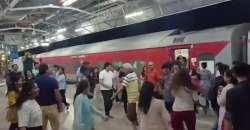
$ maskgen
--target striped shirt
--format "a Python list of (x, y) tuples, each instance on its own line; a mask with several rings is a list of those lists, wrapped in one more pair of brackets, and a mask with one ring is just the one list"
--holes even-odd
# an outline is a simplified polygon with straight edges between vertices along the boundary
[(139, 89), (138, 78), (135, 72), (133, 72), (128, 74), (124, 77), (124, 78), (122, 82), (122, 86), (126, 87), (127, 89), (128, 104), (129, 103), (136, 103), (138, 100), (139, 93)]

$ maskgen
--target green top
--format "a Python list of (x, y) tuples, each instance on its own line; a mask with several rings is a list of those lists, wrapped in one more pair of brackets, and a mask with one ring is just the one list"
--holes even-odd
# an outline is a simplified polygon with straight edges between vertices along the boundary
[(33, 66), (34, 60), (31, 58), (25, 58), (23, 62), (23, 69), (24, 71), (28, 71), (28, 70), (32, 72), (33, 68)]

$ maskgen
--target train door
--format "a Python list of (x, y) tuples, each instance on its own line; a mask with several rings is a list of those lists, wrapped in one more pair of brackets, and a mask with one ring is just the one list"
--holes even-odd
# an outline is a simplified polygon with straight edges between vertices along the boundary
[(189, 67), (189, 63), (190, 49), (186, 47), (184, 48), (173, 48), (172, 51), (172, 56), (170, 58), (172, 61), (179, 60), (184, 63), (182, 65), (182, 67), (190, 68)]

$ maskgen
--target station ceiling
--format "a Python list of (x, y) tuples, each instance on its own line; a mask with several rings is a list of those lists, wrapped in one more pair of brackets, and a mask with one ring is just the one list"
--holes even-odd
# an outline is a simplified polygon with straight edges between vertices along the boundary
[(184, 12), (218, 4), (226, 2), (230, 2), (230, 0), (0, 0), (0, 37), (1, 49), (9, 48), (7, 46), (18, 46), (19, 50), (24, 50), (37, 47), (37, 46), (46, 45), (80, 36), (111, 29), (120, 28), (127, 25), (139, 23), (146, 21)]

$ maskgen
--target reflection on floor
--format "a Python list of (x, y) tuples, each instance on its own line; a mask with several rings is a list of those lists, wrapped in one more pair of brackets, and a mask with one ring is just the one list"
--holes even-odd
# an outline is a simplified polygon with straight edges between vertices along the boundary
[[(98, 116), (96, 119), (96, 130), (132, 130), (132, 128), (129, 121), (127, 120), (123, 110), (123, 104), (119, 103), (115, 103), (113, 108), (112, 111), (112, 116), (114, 116), (114, 119), (112, 119), (106, 122), (102, 121)], [(6, 100), (5, 93), (6, 89), (4, 87), (0, 87), (0, 130), (7, 130), (8, 128), (8, 124), (5, 119), (6, 107)], [(210, 130), (214, 121), (215, 121), (213, 114), (208, 114), (206, 117), (201, 111), (197, 116), (198, 120), (197, 121), (197, 130)], [(73, 114), (73, 108), (71, 104), (70, 111), (70, 112), (66, 113), (68, 112), (61, 113), (60, 117), (61, 121), (61, 130), (72, 130)], [(69, 86), (69, 88), (67, 92), (68, 102), (72, 103), (73, 96), (75, 91), (74, 86)], [(104, 109), (102, 107), (102, 101), (100, 99), (92, 102), (100, 109)]]

